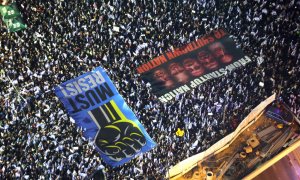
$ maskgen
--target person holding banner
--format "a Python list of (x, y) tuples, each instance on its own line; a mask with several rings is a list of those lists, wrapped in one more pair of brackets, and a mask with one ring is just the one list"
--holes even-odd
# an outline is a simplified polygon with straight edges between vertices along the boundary
[(225, 49), (225, 47), (219, 42), (217, 42), (209, 46), (210, 51), (213, 53), (214, 57), (220, 60), (222, 64), (223, 63), (226, 64), (231, 63), (233, 59), (232, 55), (228, 54)]
[(190, 72), (191, 75), (194, 76), (198, 77), (199, 76), (203, 75), (205, 73), (205, 69), (196, 59), (190, 58), (188, 58), (183, 61), (183, 65), (186, 71)]
[(203, 51), (198, 52), (198, 54), (197, 54), (199, 62), (208, 70), (216, 70), (219, 66), (218, 62), (214, 59), (212, 55), (206, 51), (202, 50)]

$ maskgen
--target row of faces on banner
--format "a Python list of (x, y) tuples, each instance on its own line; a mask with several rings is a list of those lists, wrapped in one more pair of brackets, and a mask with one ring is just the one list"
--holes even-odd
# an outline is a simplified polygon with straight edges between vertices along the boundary
[(188, 82), (192, 79), (203, 75), (209, 72), (219, 69), (223, 65), (231, 63), (233, 60), (233, 56), (227, 52), (224, 46), (219, 42), (213, 44), (208, 47), (209, 51), (205, 50), (200, 50), (202, 51), (197, 52), (197, 58), (189, 57), (183, 60), (182, 63), (176, 62), (170, 63), (166, 68), (162, 67), (156, 69), (153, 73), (153, 77), (157, 82), (161, 83), (164, 87), (169, 89), (174, 88), (176, 83), (180, 83), (184, 84)]

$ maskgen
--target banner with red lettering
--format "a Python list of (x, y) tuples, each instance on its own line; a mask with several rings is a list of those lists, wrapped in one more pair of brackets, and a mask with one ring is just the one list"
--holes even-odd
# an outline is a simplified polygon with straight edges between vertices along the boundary
[(161, 102), (167, 102), (173, 99), (176, 95), (187, 92), (210, 79), (219, 77), (234, 69), (245, 65), (252, 61), (249, 57), (244, 55), (241, 49), (236, 47), (234, 41), (230, 38), (228, 33), (222, 29), (219, 29), (179, 48), (173, 50), (153, 59), (148, 62), (137, 67), (137, 71), (141, 76), (143, 80), (150, 83), (154, 94), (156, 94)]

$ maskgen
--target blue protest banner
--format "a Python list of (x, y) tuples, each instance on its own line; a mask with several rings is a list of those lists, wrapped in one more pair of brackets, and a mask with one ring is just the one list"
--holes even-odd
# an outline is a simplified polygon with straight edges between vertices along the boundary
[(122, 98), (104, 70), (100, 67), (97, 68), (74, 79), (66, 81), (55, 88), (55, 92), (72, 118), (75, 120), (76, 124), (84, 129), (84, 137), (93, 139), (96, 148), (105, 162), (114, 167), (119, 166), (127, 162), (137, 154), (148, 151), (157, 145), (151, 138), (140, 123), (135, 115)]

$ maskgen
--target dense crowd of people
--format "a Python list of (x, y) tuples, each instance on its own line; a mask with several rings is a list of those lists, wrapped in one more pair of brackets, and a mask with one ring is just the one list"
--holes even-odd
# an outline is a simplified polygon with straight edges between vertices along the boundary
[[(190, 156), (205, 150), (217, 141), (234, 130), (238, 124), (256, 105), (275, 92), (282, 97), (296, 115), (300, 117), (300, 52), (300, 1), (228, 0), (214, 0), (176, 1), (170, 0), (154, 1), (144, 0), (98, 1), (94, 0), (72, 1), (54, 1), (24, 0), (17, 3), (28, 29), (10, 34), (4, 26), (0, 25), (0, 179), (82, 179), (92, 177), (93, 173), (103, 169), (108, 179), (164, 179), (170, 167)], [(98, 66), (104, 67), (121, 94), (137, 116), (149, 134), (158, 144), (154, 149), (135, 158), (125, 165), (112, 169), (102, 161), (98, 153), (94, 150), (92, 140), (82, 137), (82, 129), (77, 127), (53, 92), (53, 87), (63, 82), (93, 69)], [(217, 28), (224, 28), (231, 36), (237, 44), (254, 61), (223, 76), (209, 81), (189, 92), (178, 96), (170, 103), (160, 103), (152, 93), (147, 82), (143, 82), (134, 69), (140, 65), (165, 52), (192, 41)], [(175, 133), (178, 127), (184, 130), (184, 137), (177, 137)]]

